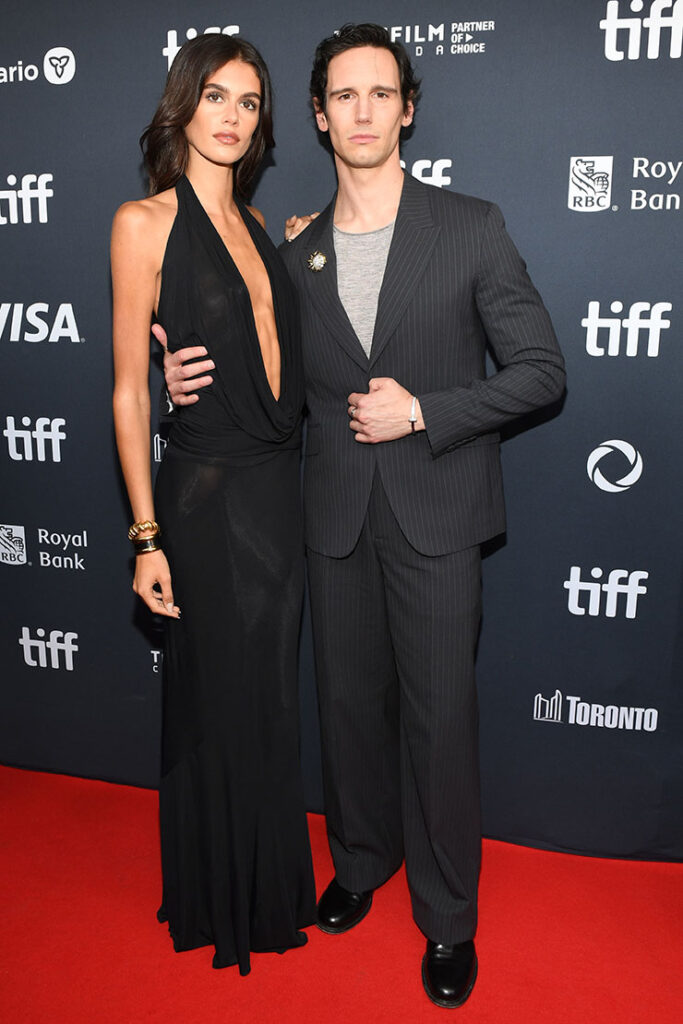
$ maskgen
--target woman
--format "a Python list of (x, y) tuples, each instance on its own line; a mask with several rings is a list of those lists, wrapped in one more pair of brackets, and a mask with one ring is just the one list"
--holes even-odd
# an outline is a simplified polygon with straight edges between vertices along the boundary
[[(307, 941), (300, 929), (315, 920), (314, 889), (298, 760), (297, 641), (302, 595), (302, 542), (299, 490), (299, 451), (303, 391), (296, 297), (280, 259), (265, 232), (261, 215), (241, 201), (267, 146), (272, 146), (271, 93), (267, 69), (256, 49), (240, 38), (209, 34), (185, 43), (174, 61), (159, 108), (141, 140), (150, 181), (150, 198), (122, 205), (115, 216), (112, 235), (115, 381), (114, 410), (118, 448), (134, 519), (129, 535), (136, 550), (134, 590), (166, 623), (160, 821), (164, 894), (159, 920), (168, 920), (176, 951), (213, 943), (215, 968), (238, 963), (242, 975), (250, 970), (250, 951), (285, 950)], [(167, 331), (170, 349), (203, 344), (216, 367), (201, 402), (178, 411), (153, 494), (149, 465), (150, 404), (148, 373), (150, 321), (155, 313)]]

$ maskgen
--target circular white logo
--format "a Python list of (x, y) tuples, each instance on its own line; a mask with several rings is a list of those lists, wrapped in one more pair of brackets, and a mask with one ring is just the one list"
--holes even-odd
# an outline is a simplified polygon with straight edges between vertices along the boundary
[(62, 46), (52, 48), (46, 52), (43, 62), (43, 70), (45, 77), (50, 84), (61, 85), (66, 84), (72, 80), (75, 74), (76, 68), (75, 56), (72, 49)]
[[(628, 489), (639, 480), (643, 470), (643, 461), (639, 452), (628, 442), (616, 439), (612, 439), (601, 443), (588, 457), (586, 469), (589, 477), (596, 486), (605, 491), (613, 493), (619, 493)], [(615, 482), (608, 481), (599, 468), (599, 464), (604, 457), (615, 452), (620, 452), (629, 462), (629, 472)]]

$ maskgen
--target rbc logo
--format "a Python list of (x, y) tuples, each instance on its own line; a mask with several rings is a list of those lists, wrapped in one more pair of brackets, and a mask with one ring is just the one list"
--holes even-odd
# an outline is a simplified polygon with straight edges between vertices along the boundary
[(6, 416), (6, 426), (2, 433), (7, 439), (9, 455), (13, 461), (34, 461), (34, 440), (35, 442), (35, 457), (37, 462), (44, 462), (48, 460), (48, 449), (53, 462), (61, 462), (61, 441), (65, 440), (67, 435), (60, 429), (66, 425), (66, 419), (60, 418), (38, 417), (35, 427), (31, 431), (31, 417), (22, 417), (23, 430), (17, 427), (13, 416)]
[(613, 156), (599, 156), (581, 157), (575, 156), (570, 159), (568, 202), (569, 209), (579, 212), (599, 212), (610, 208), (613, 164)]
[[(608, 0), (604, 19), (600, 21), (599, 26), (604, 32), (604, 54), (609, 61), (623, 61), (625, 54), (628, 60), (638, 60), (641, 55), (642, 28), (647, 29), (647, 46), (646, 57), (651, 60), (659, 58), (663, 31), (670, 34), (668, 56), (673, 59), (680, 58), (682, 53), (683, 33), (683, 0), (652, 0), (648, 17), (621, 17), (619, 0)], [(631, 0), (629, 7), (634, 14), (640, 14), (645, 6), (643, 0)], [(626, 50), (618, 48), (620, 43), (626, 46)]]
[[(605, 592), (604, 616), (612, 618), (616, 617), (620, 595), (625, 598), (624, 607), (625, 618), (635, 619), (638, 597), (647, 593), (647, 588), (640, 582), (648, 579), (649, 573), (645, 571), (630, 571), (622, 569), (614, 569), (609, 574), (607, 582), (596, 582), (603, 578), (603, 570), (599, 567), (591, 568), (591, 576), (595, 582), (588, 582), (581, 579), (581, 567), (571, 566), (569, 579), (562, 584), (568, 592), (568, 609), (572, 615), (584, 616), (587, 610), (589, 616), (598, 616), (601, 611), (602, 592)], [(583, 592), (588, 593), (588, 605), (587, 609), (580, 604), (580, 597)]]
[(26, 551), (26, 543), (24, 527), (4, 524), (0, 524), (0, 561), (4, 564), (25, 564), (27, 560)]
[(79, 649), (75, 642), (78, 638), (78, 634), (74, 632), (65, 632), (58, 630), (51, 630), (48, 639), (44, 639), (47, 632), (43, 628), (36, 629), (36, 638), (31, 638), (29, 627), (23, 625), (21, 635), (18, 641), (23, 650), (24, 661), (27, 666), (56, 669), (62, 667), (59, 655), (63, 655), (63, 666), (66, 671), (73, 671), (74, 665), (74, 655)]
[[(167, 33), (167, 45), (162, 50), (162, 54), (167, 57), (167, 64), (169, 71), (177, 54), (181, 47), (182, 43), (178, 44), (178, 32), (170, 29)], [(206, 28), (203, 34), (223, 34), (231, 36), (239, 34), (241, 28), (237, 25), (230, 25), (222, 28), (216, 26)], [(190, 40), (196, 38), (199, 34), (197, 29), (191, 27), (185, 32), (186, 40)]]
[[(634, 358), (638, 353), (641, 333), (647, 334), (647, 357), (658, 357), (661, 333), (671, 326), (671, 321), (664, 318), (662, 314), (672, 312), (672, 304), (668, 302), (649, 303), (640, 301), (632, 304), (625, 318), (601, 316), (599, 301), (589, 301), (587, 316), (581, 320), (581, 326), (586, 329), (586, 350), (589, 355), (597, 357), (605, 355), (619, 356), (621, 348), (622, 328), (626, 329), (625, 356)], [(624, 304), (618, 300), (611, 303), (610, 312), (617, 314), (623, 313)], [(601, 330), (607, 333), (607, 349), (599, 344), (599, 334)]]

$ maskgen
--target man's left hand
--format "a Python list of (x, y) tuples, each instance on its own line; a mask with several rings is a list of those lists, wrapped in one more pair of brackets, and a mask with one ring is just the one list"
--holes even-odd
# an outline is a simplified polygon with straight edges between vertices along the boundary
[[(393, 378), (374, 378), (369, 381), (367, 394), (353, 393), (348, 396), (348, 411), (351, 429), (355, 432), (355, 440), (364, 443), (376, 443), (398, 439), (411, 432), (410, 418), (413, 396)], [(420, 408), (419, 401), (416, 401), (416, 431), (425, 429)]]

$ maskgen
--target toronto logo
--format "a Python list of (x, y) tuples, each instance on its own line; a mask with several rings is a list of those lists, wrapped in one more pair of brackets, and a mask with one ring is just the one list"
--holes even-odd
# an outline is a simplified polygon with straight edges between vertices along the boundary
[(0, 561), (4, 564), (16, 565), (25, 564), (27, 559), (26, 550), (25, 532), (24, 527), (11, 525), (0, 524)]
[[(616, 438), (602, 443), (589, 454), (586, 467), (587, 473), (592, 482), (601, 490), (612, 493), (620, 493), (628, 489), (640, 479), (643, 469), (642, 455), (628, 442)], [(613, 481), (607, 478), (599, 466), (607, 457), (611, 465), (616, 461), (611, 457), (617, 452), (626, 459), (628, 464), (628, 472)]]
[[(533, 707), (533, 719), (537, 721), (631, 731), (640, 731), (653, 732), (657, 730), (659, 713), (654, 707), (620, 706), (587, 701), (576, 695), (567, 695), (564, 699), (560, 690), (556, 689), (554, 696), (546, 698), (540, 692), (535, 695)], [(564, 717), (563, 701), (566, 701), (566, 721)]]
[(611, 192), (613, 156), (573, 156), (570, 161), (568, 200), (569, 209), (579, 212), (597, 212), (609, 209), (611, 200)]
[(562, 695), (558, 688), (555, 693), (551, 698), (544, 698), (540, 692), (535, 695), (534, 702), (533, 719), (539, 721), (562, 722)]

